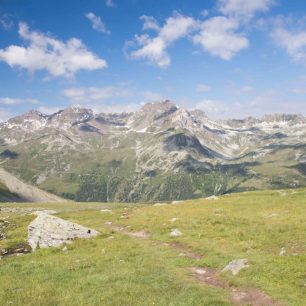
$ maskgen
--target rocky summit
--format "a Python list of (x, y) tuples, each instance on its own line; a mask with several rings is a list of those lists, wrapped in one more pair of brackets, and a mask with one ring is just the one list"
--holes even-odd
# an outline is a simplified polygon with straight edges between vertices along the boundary
[(273, 188), (277, 189), (306, 186), (306, 118), (301, 115), (278, 114), (265, 116), (260, 119), (251, 117), (244, 119), (212, 120), (199, 110), (190, 111), (179, 107), (167, 100), (159, 103), (150, 103), (133, 113), (110, 114), (106, 113), (95, 114), (88, 109), (74, 107), (65, 109), (51, 115), (46, 115), (34, 110), (0, 124), (0, 160), (3, 168), (23, 181), (65, 198), (80, 201), (123, 201), (127, 202), (144, 201), (167, 201), (206, 197), (233, 192)]

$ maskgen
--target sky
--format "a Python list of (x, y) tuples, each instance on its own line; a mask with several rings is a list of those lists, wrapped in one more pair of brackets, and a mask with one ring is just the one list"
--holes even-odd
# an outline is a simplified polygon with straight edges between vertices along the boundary
[(91, 108), (96, 112), (128, 112), (137, 110), (142, 104), (168, 99), (187, 109), (200, 109), (213, 118), (241, 118), (249, 116), (259, 117), (268, 113), (306, 113), (306, 2), (299, 0), (82, 0), (0, 0), (0, 121), (36, 108), (46, 115), (71, 106)]

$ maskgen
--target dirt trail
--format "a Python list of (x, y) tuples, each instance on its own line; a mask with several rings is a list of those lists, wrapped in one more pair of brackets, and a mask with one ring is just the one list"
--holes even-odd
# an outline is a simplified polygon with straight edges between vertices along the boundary
[(200, 282), (212, 287), (220, 288), (225, 290), (229, 292), (231, 300), (234, 305), (241, 305), (264, 306), (282, 306), (270, 297), (260, 290), (255, 288), (240, 288), (232, 286), (225, 280), (220, 278), (218, 271), (210, 268), (192, 268), (191, 270), (193, 274)]
[[(192, 252), (185, 246), (177, 242), (169, 243), (156, 240), (152, 240), (152, 242), (161, 246), (170, 247), (180, 251), (180, 256), (182, 256), (190, 258), (195, 260), (199, 260), (203, 257), (202, 256), (194, 252)], [(106, 222), (108, 223), (104, 224), (111, 228), (114, 232), (119, 232), (126, 235), (137, 238), (147, 239), (150, 238), (150, 233), (146, 231), (131, 232), (125, 227), (117, 225), (112, 225), (114, 224)]]
[[(220, 278), (219, 271), (214, 269), (208, 268), (202, 268), (193, 267), (191, 270), (194, 277), (200, 282), (204, 284), (212, 287), (224, 289), (229, 293), (231, 301), (234, 305), (240, 306), (244, 305), (257, 306), (281, 306), (281, 304), (274, 300), (259, 289), (255, 288), (241, 288), (230, 286), (228, 282), (224, 279)], [(168, 247), (178, 250), (180, 252), (180, 256), (185, 256), (195, 260), (199, 260), (203, 257), (201, 255), (191, 251), (185, 246), (179, 243), (175, 242), (171, 243), (154, 240), (149, 240), (158, 245)], [(112, 230), (119, 233), (140, 239), (150, 239), (150, 233), (146, 231), (142, 231), (134, 232), (130, 231), (125, 227), (118, 225), (113, 225), (112, 222), (106, 222), (105, 224)]]
[(28, 185), (30, 184), (25, 183), (13, 175), (2, 168), (0, 168), (0, 181), (8, 188), (11, 193), (17, 195), (20, 199), (18, 200), (25, 202), (62, 202), (67, 201), (57, 196), (42, 190), (34, 186)]

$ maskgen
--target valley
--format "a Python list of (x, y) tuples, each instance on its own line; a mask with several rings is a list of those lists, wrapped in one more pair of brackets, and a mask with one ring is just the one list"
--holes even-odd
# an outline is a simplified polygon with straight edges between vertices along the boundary
[(243, 120), (211, 120), (201, 111), (196, 110), (190, 111), (178, 107), (170, 101), (156, 103), (148, 103), (134, 113), (108, 114), (94, 114), (90, 109), (68, 108), (51, 115), (45, 115), (37, 111), (31, 111), (0, 124), (0, 151), (1, 167), (23, 181), (64, 198), (77, 201), (128, 202), (147, 202), (190, 199), (241, 191), (304, 187), (306, 183), (305, 167), (306, 163), (306, 118), (301, 115), (287, 115), (283, 114), (267, 115), (260, 119), (250, 117)]

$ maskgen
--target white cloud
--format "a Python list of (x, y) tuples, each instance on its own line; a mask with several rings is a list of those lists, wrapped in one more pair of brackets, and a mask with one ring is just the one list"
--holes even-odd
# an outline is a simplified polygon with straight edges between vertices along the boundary
[(282, 26), (277, 26), (272, 33), (272, 37), (277, 45), (286, 50), (287, 54), (295, 61), (300, 62), (306, 64), (306, 31), (293, 31), (286, 29)]
[(110, 31), (107, 30), (105, 25), (102, 21), (100, 17), (95, 15), (94, 13), (90, 12), (86, 14), (85, 13), (85, 17), (89, 20), (91, 21), (92, 27), (95, 30), (102, 33), (109, 34), (110, 34)]
[(253, 17), (257, 12), (264, 12), (268, 11), (275, 1), (273, 0), (218, 0), (218, 5), (219, 11), (225, 15), (239, 17), (248, 19)]
[(125, 86), (116, 86), (94, 87), (74, 87), (65, 89), (62, 93), (74, 106), (80, 106), (92, 109), (96, 112), (110, 112), (110, 113), (123, 111), (130, 112), (134, 111), (140, 107), (143, 103), (160, 101), (165, 100), (164, 96), (158, 93), (150, 91), (141, 91), (125, 87)]
[(205, 93), (210, 91), (211, 90), (210, 86), (209, 86), (205, 84), (198, 84), (196, 87), (196, 91), (201, 93)]
[(230, 119), (228, 118), (234, 119), (245, 118), (249, 116), (260, 117), (266, 114), (281, 113), (291, 114), (298, 113), (303, 113), (305, 116), (305, 101), (302, 96), (300, 99), (292, 96), (292, 94), (285, 95), (277, 89), (271, 89), (258, 94), (255, 92), (253, 96), (245, 98), (237, 98), (233, 99), (229, 96), (228, 100), (206, 99), (198, 102), (193, 105), (192, 109), (202, 109), (210, 118)]
[(211, 55), (219, 57), (224, 60), (230, 60), (234, 56), (240, 51), (249, 47), (249, 42), (244, 33), (236, 32), (239, 28), (239, 23), (235, 19), (229, 18), (222, 16), (210, 18), (206, 21), (202, 22), (200, 32), (193, 37), (193, 42), (196, 44), (200, 44), (204, 50), (211, 54)]
[[(127, 99), (134, 94), (130, 91), (120, 87), (110, 86), (104, 87), (95, 87), (73, 88), (69, 88), (63, 91), (63, 95), (70, 100), (73, 106), (83, 107), (91, 109), (96, 113), (111, 113), (132, 112), (139, 108), (139, 104), (135, 103), (128, 102)], [(117, 100), (119, 98), (123, 99), (119, 104)]]
[(12, 45), (4, 49), (0, 49), (0, 61), (6, 62), (9, 66), (14, 67), (22, 68), (32, 72), (40, 70), (46, 70), (51, 76), (60, 77), (58, 76), (72, 77), (80, 70), (95, 70), (104, 68), (108, 65), (104, 59), (99, 58), (88, 50), (81, 40), (76, 38), (72, 38), (65, 42), (56, 39), (47, 34), (42, 33), (35, 31), (30, 31), (26, 23), (19, 23), (19, 36), (29, 45), (25, 47), (21, 46)]
[(160, 27), (157, 21), (153, 16), (148, 16), (144, 15), (140, 17), (140, 20), (143, 21), (143, 30), (151, 30), (160, 31)]
[(13, 117), (13, 113), (12, 113), (9, 111), (5, 109), (0, 109), (0, 122), (4, 122)]
[(0, 105), (12, 105), (29, 104), (39, 104), (39, 101), (35, 99), (26, 99), (12, 98), (6, 97), (4, 98), (0, 98)]
[[(169, 66), (171, 62), (171, 60), (167, 52), (167, 48), (176, 41), (181, 38), (186, 36), (196, 26), (196, 22), (193, 18), (184, 16), (177, 13), (173, 16), (168, 18), (163, 26), (157, 30), (157, 24), (152, 17), (141, 17), (144, 22), (144, 28), (153, 28), (158, 32), (156, 37), (150, 37), (148, 34), (138, 35), (135, 36), (134, 43), (140, 48), (129, 53), (132, 59), (147, 59), (152, 63), (158, 66), (163, 68)], [(129, 42), (127, 46), (131, 46), (133, 43)]]
[(115, 7), (116, 5), (113, 0), (106, 0), (105, 3), (107, 7)]
[(70, 88), (66, 89), (63, 91), (63, 95), (70, 100), (74, 102), (87, 102), (108, 100), (109, 99), (121, 97), (127, 97), (131, 95), (131, 92), (123, 88), (116, 87), (112, 86), (107, 86), (105, 87), (94, 87), (74, 88)]
[(201, 101), (194, 106), (194, 109), (199, 109), (203, 111), (209, 115), (214, 117), (217, 116), (221, 117), (228, 112), (229, 108), (226, 104), (226, 103), (220, 101), (214, 100), (206, 99)]
[(14, 24), (12, 20), (10, 18), (8, 14), (3, 14), (0, 18), (0, 25), (4, 30), (8, 31), (12, 28)]

